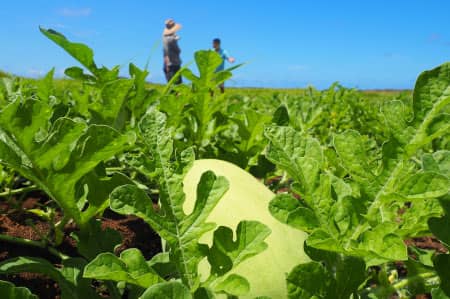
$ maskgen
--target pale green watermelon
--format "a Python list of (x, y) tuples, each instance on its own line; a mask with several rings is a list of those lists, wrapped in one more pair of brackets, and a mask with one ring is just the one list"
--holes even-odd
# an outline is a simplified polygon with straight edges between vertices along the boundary
[[(203, 172), (210, 170), (219, 176), (224, 176), (229, 181), (230, 187), (228, 191), (215, 208), (209, 217), (207, 221), (235, 229), (241, 220), (257, 220), (270, 227), (272, 233), (266, 240), (269, 246), (264, 252), (243, 262), (231, 273), (237, 273), (247, 278), (250, 283), (251, 289), (250, 294), (241, 298), (254, 298), (258, 296), (268, 296), (274, 298), (286, 298), (286, 275), (296, 265), (310, 261), (303, 250), (303, 244), (307, 234), (279, 222), (272, 217), (268, 209), (269, 202), (275, 195), (265, 186), (244, 170), (228, 162), (217, 160), (208, 159), (195, 161), (194, 165), (187, 175), (184, 180), (184, 192), (186, 193), (185, 212), (190, 214), (194, 205), (197, 184)], [(209, 265), (205, 259), (198, 267), (203, 279), (209, 275)], [(211, 231), (202, 237), (201, 242), (211, 245), (213, 232)]]

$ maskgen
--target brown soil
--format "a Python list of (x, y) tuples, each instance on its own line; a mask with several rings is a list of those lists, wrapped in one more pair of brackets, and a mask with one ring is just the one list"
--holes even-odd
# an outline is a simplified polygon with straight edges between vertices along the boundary
[(135, 216), (123, 216), (115, 213), (110, 210), (106, 210), (102, 222), (102, 229), (110, 228), (120, 232), (123, 239), (122, 244), (117, 249), (117, 254), (128, 248), (138, 248), (143, 254), (146, 259), (149, 259), (161, 251), (161, 242), (159, 237), (150, 227), (150, 226), (141, 219)]
[(446, 247), (435, 238), (431, 237), (427, 236), (429, 237), (425, 237), (413, 238), (415, 239), (405, 241), (406, 245), (410, 246), (414, 246), (418, 248), (437, 251), (435, 252), (440, 253), (447, 253), (448, 251)]
[[(42, 240), (42, 237), (49, 233), (50, 225), (33, 214), (26, 213), (25, 209), (35, 208), (46, 201), (45, 197), (38, 198), (30, 196), (24, 200), (21, 205), (7, 203), (0, 198), (0, 233), (10, 236), (24, 238), (36, 241)], [(136, 248), (140, 249), (145, 257), (149, 259), (156, 254), (161, 251), (161, 243), (159, 237), (147, 224), (137, 217), (131, 216), (124, 217), (108, 210), (104, 214), (102, 220), (102, 229), (111, 228), (121, 233), (123, 239), (122, 243), (117, 249), (117, 254), (128, 248)], [(23, 286), (29, 288), (32, 293), (43, 299), (59, 299), (61, 294), (58, 286), (55, 282), (44, 275), (33, 273), (22, 273), (11, 275), (0, 275), (0, 279), (6, 280), (11, 282), (18, 286)], [(60, 262), (59, 258), (51, 254), (45, 249), (14, 244), (0, 240), (0, 262), (7, 259), (21, 256), (38, 257), (48, 260), (56, 265)], [(76, 249), (76, 241), (70, 237), (70, 233), (77, 229), (73, 224), (65, 227), (64, 232), (65, 234), (63, 242), (56, 249), (65, 254), (74, 257), (79, 256)]]

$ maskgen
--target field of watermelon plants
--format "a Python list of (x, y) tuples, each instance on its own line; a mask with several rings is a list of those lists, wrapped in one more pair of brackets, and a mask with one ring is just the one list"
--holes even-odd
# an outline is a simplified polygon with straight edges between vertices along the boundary
[(291, 298), (345, 299), (350, 298), (450, 298), (450, 62), (419, 75), (413, 92), (370, 94), (335, 84), (326, 90), (307, 89), (292, 91), (230, 90), (222, 95), (216, 87), (230, 78), (234, 68), (214, 73), (222, 59), (213, 51), (195, 52), (196, 71), (184, 67), (178, 74), (191, 82), (186, 85), (149, 86), (146, 82), (148, 71), (130, 63), (128, 78), (119, 77), (119, 68), (100, 67), (94, 62), (93, 51), (85, 45), (71, 42), (58, 32), (41, 28), (41, 33), (77, 60), (81, 65), (64, 70), (70, 80), (55, 80), (53, 69), (42, 79), (34, 80), (0, 75), (0, 298), (56, 298), (69, 299), (110, 298), (114, 299)]

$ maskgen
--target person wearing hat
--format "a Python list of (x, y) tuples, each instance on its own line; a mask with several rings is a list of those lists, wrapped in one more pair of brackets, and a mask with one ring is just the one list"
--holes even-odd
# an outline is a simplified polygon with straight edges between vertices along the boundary
[[(169, 82), (181, 68), (181, 60), (180, 56), (181, 50), (178, 45), (178, 41), (180, 37), (176, 33), (181, 29), (181, 25), (177, 23), (172, 19), (165, 20), (165, 27), (163, 33), (163, 42), (164, 64), (164, 71), (167, 82)], [(180, 75), (177, 80), (176, 78), (175, 84), (182, 84), (182, 79)]]
[[(225, 68), (225, 61), (228, 61), (229, 63), (233, 63), (235, 62), (235, 58), (231, 57), (226, 50), (221, 48), (221, 41), (218, 37), (213, 40), (213, 47), (215, 51), (219, 54), (222, 60), (222, 62), (215, 71), (218, 72), (223, 71)], [(219, 87), (222, 93), (224, 93), (224, 83), (223, 83), (219, 85)]]

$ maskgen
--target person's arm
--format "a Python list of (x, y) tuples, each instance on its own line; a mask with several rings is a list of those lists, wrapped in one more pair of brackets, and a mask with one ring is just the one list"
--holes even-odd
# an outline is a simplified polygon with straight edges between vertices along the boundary
[(181, 24), (176, 23), (173, 27), (169, 29), (165, 28), (163, 34), (166, 35), (170, 35), (175, 33), (181, 29), (182, 28)]
[(229, 63), (233, 63), (235, 62), (235, 58), (229, 55), (227, 51), (225, 49), (224, 53), (224, 57)]

